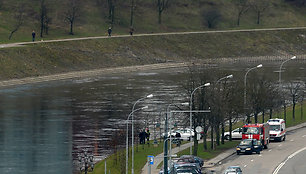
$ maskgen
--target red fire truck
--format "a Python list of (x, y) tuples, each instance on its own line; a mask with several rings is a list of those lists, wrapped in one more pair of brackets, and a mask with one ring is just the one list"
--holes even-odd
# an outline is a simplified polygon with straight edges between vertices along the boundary
[(262, 142), (262, 144), (266, 150), (268, 148), (269, 140), (270, 142), (269, 129), (269, 125), (268, 123), (264, 123), (262, 124), (246, 124), (243, 126), (242, 133), (242, 139), (256, 139)]

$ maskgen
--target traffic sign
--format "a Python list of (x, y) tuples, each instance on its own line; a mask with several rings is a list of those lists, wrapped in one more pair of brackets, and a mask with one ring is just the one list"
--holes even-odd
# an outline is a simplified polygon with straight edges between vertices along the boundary
[(154, 163), (154, 156), (150, 156), (149, 154), (148, 158), (150, 166), (151, 165), (155, 164)]

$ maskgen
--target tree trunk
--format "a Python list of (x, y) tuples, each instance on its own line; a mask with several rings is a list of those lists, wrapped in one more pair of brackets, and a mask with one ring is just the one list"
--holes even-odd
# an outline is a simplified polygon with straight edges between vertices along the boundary
[(224, 134), (225, 130), (224, 121), (222, 121), (221, 126), (221, 144), (224, 144)]
[(133, 23), (134, 9), (134, 0), (131, 0), (131, 10), (130, 23), (130, 27), (133, 27)]
[(265, 121), (265, 110), (263, 108), (262, 115), (262, 123), (266, 122)]
[(284, 113), (284, 119), (286, 123), (286, 105), (285, 103), (283, 107)]
[(196, 156), (197, 156), (198, 144), (197, 135), (197, 133), (194, 128), (194, 142), (193, 155)]
[(73, 35), (74, 35), (73, 30), (73, 21), (70, 21), (70, 33), (68, 34)]
[(255, 124), (258, 123), (258, 114), (257, 110), (254, 114), (254, 120)]
[(229, 132), (230, 134), (229, 141), (232, 141), (232, 118), (230, 115), (230, 117), (229, 120), (230, 118), (229, 123)]
[(303, 99), (300, 104), (301, 106), (301, 110), (300, 115), (302, 121), (303, 119)]
[(269, 118), (272, 119), (272, 114), (273, 110), (274, 109), (270, 108), (270, 113)]
[(294, 122), (295, 120), (295, 108), (296, 104), (297, 103), (293, 102), (293, 110), (292, 115)]
[(214, 133), (213, 135), (214, 130), (213, 127), (214, 127), (212, 123), (211, 125), (211, 150), (215, 149), (214, 148), (214, 135), (213, 137)]
[(260, 11), (258, 11), (257, 14), (257, 24), (261, 23), (260, 22)]
[(237, 21), (237, 26), (240, 26), (240, 22), (241, 14), (239, 11)]
[(15, 29), (10, 33), (9, 37), (9, 41), (12, 37), (12, 35), (19, 29)]
[(219, 123), (215, 125), (216, 127), (215, 126), (216, 139), (216, 143), (218, 147), (220, 144), (220, 132)]
[(203, 128), (204, 132), (203, 137), (203, 149), (206, 150), (207, 150), (207, 139), (206, 141), (207, 137), (207, 129), (208, 131), (206, 124), (206, 117), (204, 117), (203, 124)]

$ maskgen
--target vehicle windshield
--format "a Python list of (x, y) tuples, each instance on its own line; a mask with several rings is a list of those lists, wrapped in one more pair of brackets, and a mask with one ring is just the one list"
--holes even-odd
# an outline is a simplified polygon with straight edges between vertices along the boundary
[(241, 141), (239, 145), (251, 145), (252, 144), (252, 140), (246, 139), (242, 141)]
[(270, 130), (279, 131), (280, 131), (280, 125), (270, 125)]
[(258, 127), (244, 127), (243, 130), (243, 134), (259, 134), (259, 130)]

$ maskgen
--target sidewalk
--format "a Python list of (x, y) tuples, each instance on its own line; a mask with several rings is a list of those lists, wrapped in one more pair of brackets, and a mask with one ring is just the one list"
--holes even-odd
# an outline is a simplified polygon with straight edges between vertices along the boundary
[[(151, 165), (151, 174), (158, 174), (160, 170), (161, 169), (157, 169), (157, 167), (162, 161), (163, 163), (163, 158), (164, 154), (162, 153), (154, 157), (154, 163), (155, 164)], [(190, 148), (191, 145), (193, 145), (193, 142), (189, 143), (183, 144), (179, 147), (172, 148), (172, 154), (175, 154), (185, 149)], [(144, 167), (142, 169), (142, 174), (148, 174), (148, 163), (146, 163)], [(202, 141), (199, 141), (199, 143), (202, 143)]]
[[(236, 153), (235, 147), (227, 150), (215, 157), (209, 160), (204, 162), (204, 164), (203, 168), (211, 168), (218, 164), (223, 160)], [(163, 160), (163, 153), (156, 156), (155, 155), (154, 161), (154, 165), (151, 166), (151, 174), (158, 174), (160, 169), (157, 169), (157, 167)], [(180, 146), (182, 147), (177, 147), (172, 149), (172, 154), (174, 154), (178, 153), (178, 152), (190, 147), (194, 143), (187, 143), (183, 145)], [(306, 122), (298, 125), (287, 128), (287, 132), (294, 131), (301, 128), (306, 127)], [(146, 163), (142, 170), (142, 174), (148, 174), (148, 163)], [(199, 141), (200, 144), (203, 141)]]

